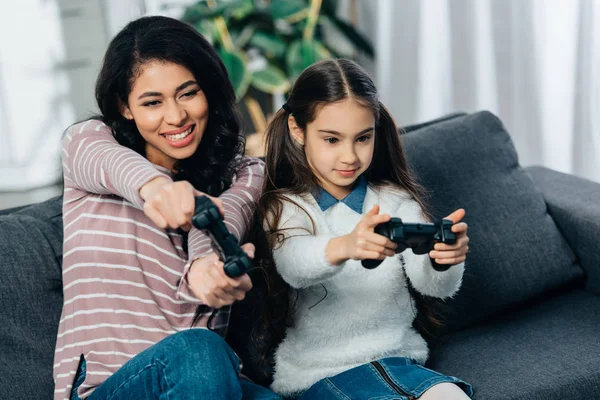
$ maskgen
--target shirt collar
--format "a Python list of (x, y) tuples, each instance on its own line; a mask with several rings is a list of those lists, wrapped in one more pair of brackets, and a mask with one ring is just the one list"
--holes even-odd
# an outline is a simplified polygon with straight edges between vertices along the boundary
[(357, 181), (353, 189), (346, 197), (341, 200), (337, 199), (327, 191), (320, 187), (314, 190), (312, 194), (320, 208), (323, 212), (339, 202), (343, 203), (358, 214), (363, 214), (363, 206), (367, 190), (367, 183), (365, 178), (362, 175)]

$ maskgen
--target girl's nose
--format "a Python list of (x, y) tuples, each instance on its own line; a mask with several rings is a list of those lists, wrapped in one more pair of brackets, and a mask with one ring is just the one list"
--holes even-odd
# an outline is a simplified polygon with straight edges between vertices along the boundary
[(357, 163), (359, 159), (355, 150), (354, 147), (350, 147), (352, 148), (345, 149), (343, 154), (341, 158), (342, 163), (351, 165)]

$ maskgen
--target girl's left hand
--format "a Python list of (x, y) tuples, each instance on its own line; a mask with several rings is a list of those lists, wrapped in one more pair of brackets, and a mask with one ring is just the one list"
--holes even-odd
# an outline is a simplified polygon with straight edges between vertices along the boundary
[(464, 222), (460, 222), (465, 216), (465, 209), (458, 209), (444, 219), (451, 219), (454, 224), (451, 229), (456, 235), (457, 241), (453, 245), (441, 243), (436, 243), (433, 250), (429, 252), (429, 256), (439, 264), (454, 265), (465, 261), (468, 250), (469, 237), (467, 235), (468, 225)]

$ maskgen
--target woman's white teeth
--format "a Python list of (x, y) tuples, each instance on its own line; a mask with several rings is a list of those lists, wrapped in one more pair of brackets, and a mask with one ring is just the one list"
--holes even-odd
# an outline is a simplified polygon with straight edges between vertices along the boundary
[(164, 135), (168, 140), (175, 141), (181, 140), (188, 136), (191, 133), (192, 129), (193, 128), (189, 128), (189, 129), (181, 133), (172, 135), (167, 135), (169, 134)]

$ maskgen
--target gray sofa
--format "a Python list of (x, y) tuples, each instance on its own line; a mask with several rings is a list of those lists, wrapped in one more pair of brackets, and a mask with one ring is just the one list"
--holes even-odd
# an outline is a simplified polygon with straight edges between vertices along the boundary
[[(522, 169), (508, 133), (498, 119), (487, 111), (469, 115), (459, 114), (409, 128), (402, 138), (410, 164), (429, 191), (434, 216), (443, 217), (458, 207), (466, 208), (471, 241), (463, 287), (456, 297), (440, 305), (446, 324), (431, 344), (430, 367), (464, 379), (473, 385), (476, 399), (600, 399), (600, 296), (600, 185), (540, 167)], [(0, 217), (0, 376), (0, 399), (50, 399), (53, 391), (52, 377), (53, 349), (62, 300), (61, 281), (62, 229), (60, 197), (39, 204), (5, 212)], [(232, 329), (232, 339), (239, 351), (240, 336), (249, 315), (245, 314), (237, 319)]]

